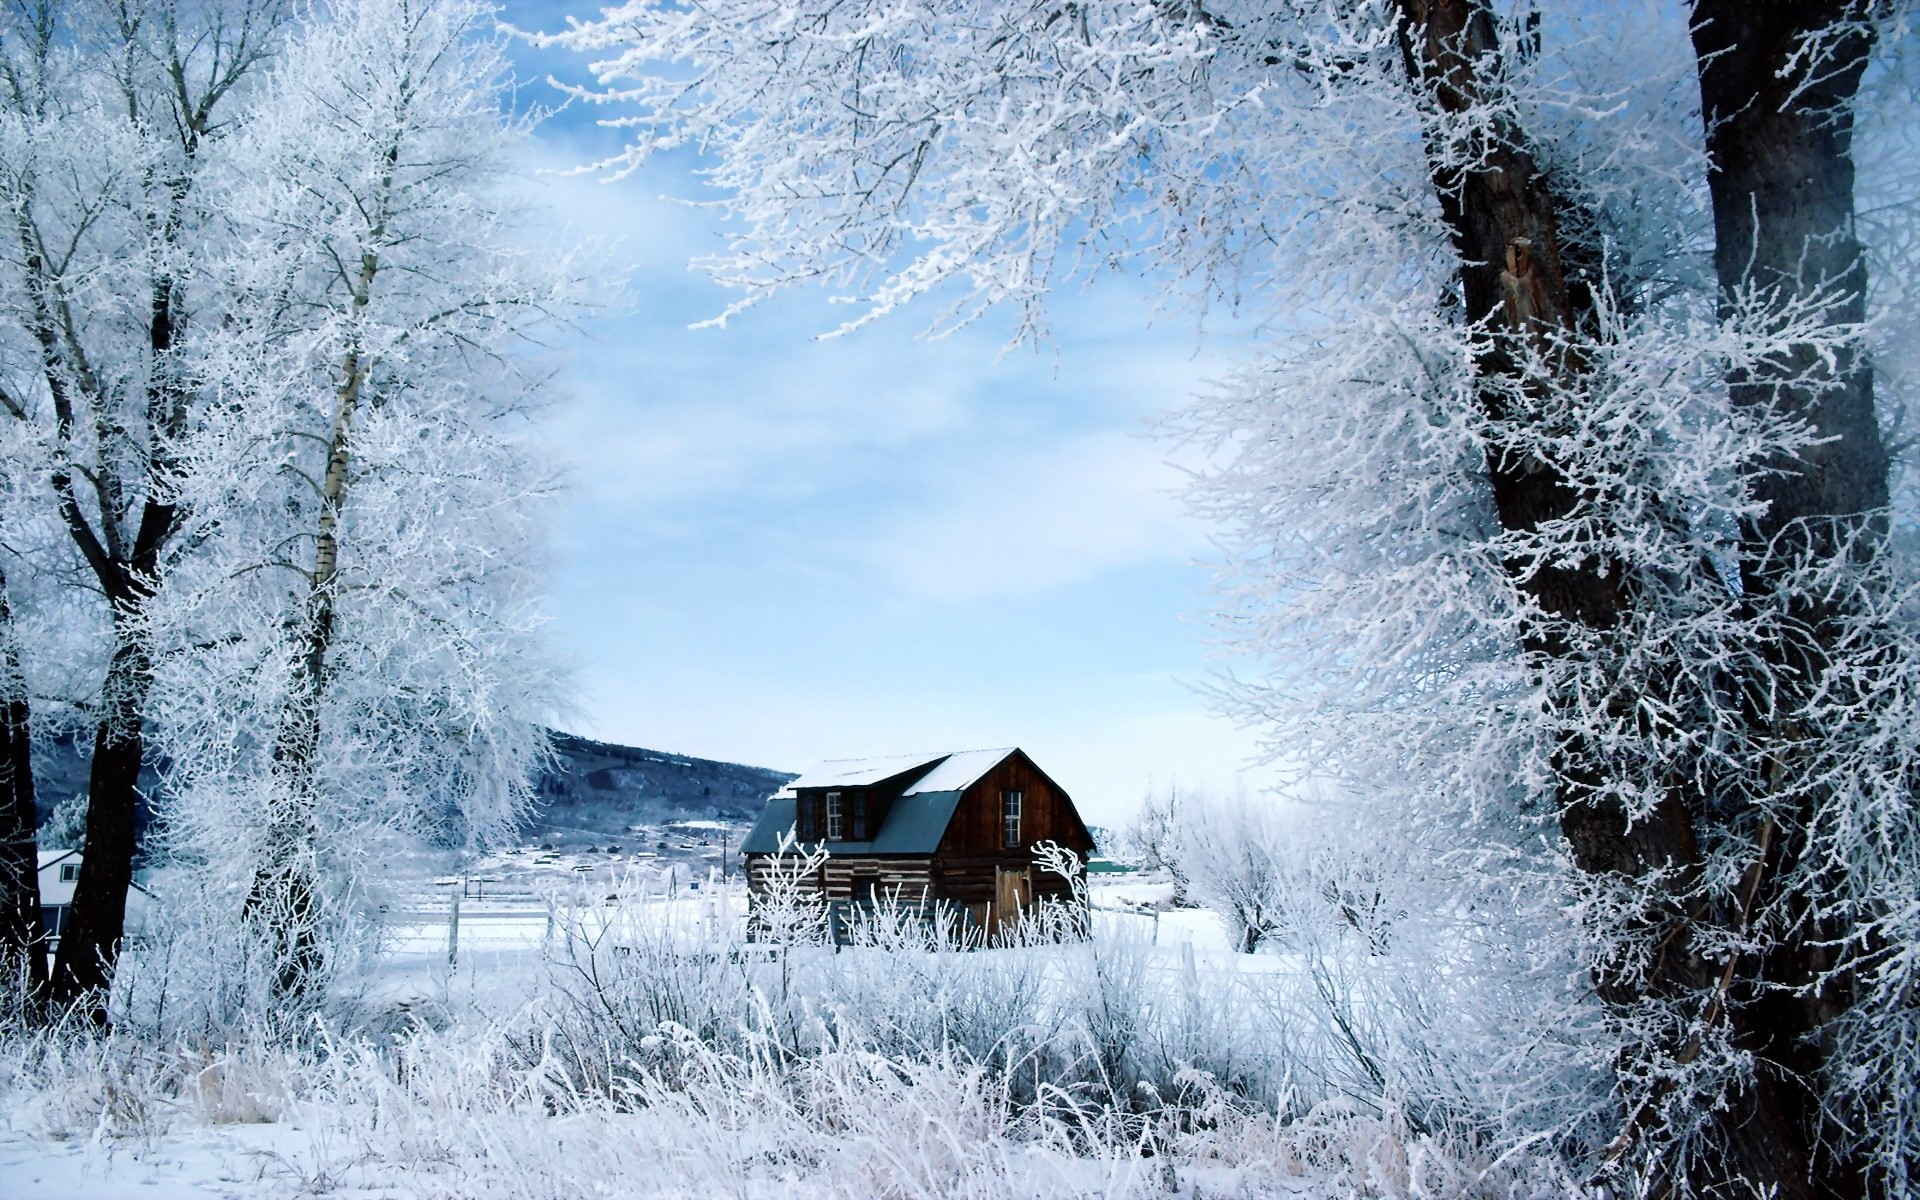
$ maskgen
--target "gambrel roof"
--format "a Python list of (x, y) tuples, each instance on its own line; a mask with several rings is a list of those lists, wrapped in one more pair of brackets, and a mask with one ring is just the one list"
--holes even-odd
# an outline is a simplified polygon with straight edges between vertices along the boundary
[(883, 825), (870, 841), (834, 841), (835, 853), (855, 855), (876, 854), (931, 855), (937, 848), (965, 791), (1018, 750), (1006, 748), (862, 759), (830, 760), (810, 769), (772, 798), (741, 846), (742, 854), (770, 854), (779, 852), (781, 839), (796, 825), (797, 791), (868, 786), (913, 775), (887, 814)]

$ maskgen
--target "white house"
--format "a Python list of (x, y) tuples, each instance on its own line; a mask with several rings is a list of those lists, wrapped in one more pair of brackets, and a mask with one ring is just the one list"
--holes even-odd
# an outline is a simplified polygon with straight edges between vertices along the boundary
[[(77, 886), (83, 855), (79, 849), (41, 850), (38, 855), (38, 885), (41, 899), (43, 930), (49, 940), (49, 950), (56, 946)], [(151, 894), (135, 882), (127, 895), (126, 932), (130, 936), (141, 932), (152, 900)]]

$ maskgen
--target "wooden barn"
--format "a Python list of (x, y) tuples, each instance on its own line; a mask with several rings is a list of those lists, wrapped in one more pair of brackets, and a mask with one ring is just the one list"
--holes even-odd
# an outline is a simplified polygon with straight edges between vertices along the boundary
[(741, 848), (752, 893), (762, 890), (767, 865), (789, 830), (806, 850), (823, 845), (829, 855), (817, 879), (829, 903), (858, 904), (897, 894), (903, 904), (949, 905), (965, 913), (971, 925), (990, 934), (1041, 896), (1065, 896), (1067, 882), (1034, 866), (1034, 845), (1054, 841), (1087, 859), (1094, 843), (1071, 798), (1020, 749), (1009, 748), (821, 763), (772, 797)]

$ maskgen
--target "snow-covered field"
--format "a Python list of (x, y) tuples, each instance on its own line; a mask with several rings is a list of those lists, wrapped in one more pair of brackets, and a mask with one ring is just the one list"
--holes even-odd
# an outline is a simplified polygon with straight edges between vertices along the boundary
[(229, 1026), (200, 1037), (20, 1037), (0, 1049), (0, 1194), (12, 1200), (64, 1197), (356, 1197), (413, 1200), (610, 1196), (1187, 1197), (1460, 1194), (1478, 1167), (1433, 1139), (1413, 1138), (1396, 1115), (1336, 1100), (1303, 1104), (1314, 1024), (1293, 999), (1302, 964), (1283, 955), (1235, 955), (1211, 913), (1157, 910), (1164, 884), (1099, 880), (1092, 941), (964, 952), (917, 944), (911, 931), (882, 931), (865, 946), (774, 949), (743, 942), (744, 897), (737, 886), (623, 894), (582, 886), (548, 906), (514, 894), (462, 900), (454, 961), (448, 961), (451, 889), (425, 887), (392, 913), (381, 956), (357, 1002), (369, 1018), (353, 1033)]

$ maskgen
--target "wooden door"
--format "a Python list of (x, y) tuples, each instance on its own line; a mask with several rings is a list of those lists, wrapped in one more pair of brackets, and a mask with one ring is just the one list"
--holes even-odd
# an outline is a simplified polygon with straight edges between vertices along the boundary
[(1031, 896), (1030, 868), (1018, 868), (998, 867), (996, 871), (995, 899), (989, 932), (995, 932), (1017, 920)]

